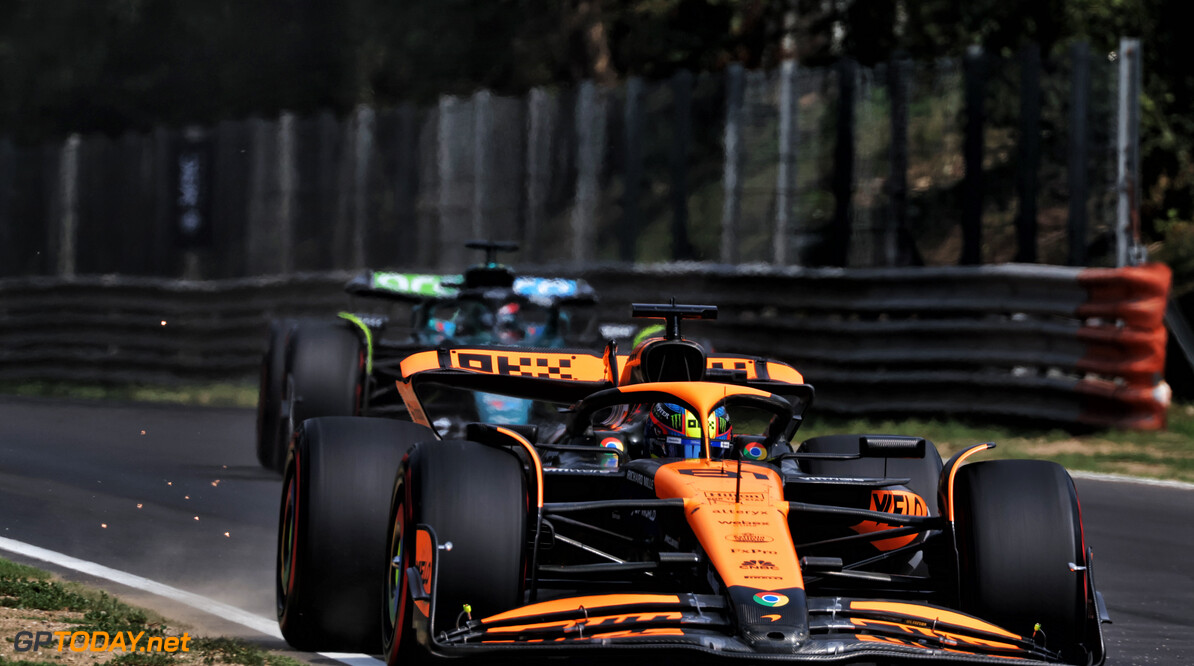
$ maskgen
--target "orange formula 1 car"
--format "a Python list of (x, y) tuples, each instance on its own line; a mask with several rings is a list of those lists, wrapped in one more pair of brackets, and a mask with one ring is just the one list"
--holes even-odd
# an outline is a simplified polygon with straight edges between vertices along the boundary
[[(391, 665), (422, 662), (433, 656), (547, 657), (604, 653), (653, 657), (661, 650), (735, 658), (825, 663), (911, 662), (1098, 664), (1105, 660), (1101, 623), (1109, 620), (1095, 582), (1074, 485), (1062, 466), (1020, 459), (971, 462), (994, 444), (977, 444), (943, 462), (931, 441), (911, 436), (833, 435), (790, 444), (814, 390), (788, 365), (763, 359), (707, 353), (680, 335), (681, 319), (716, 315), (708, 306), (638, 305), (635, 315), (667, 319), (665, 336), (643, 341), (628, 355), (553, 349), (444, 347), (405, 358), (398, 388), (415, 423), (347, 416), (306, 421), (288, 455), (279, 536), (278, 609), (282, 633), (298, 649), (383, 652)], [(554, 406), (533, 425), (470, 424), (461, 439), (443, 439), (434, 431), (436, 401), (453, 390), (501, 393)]]

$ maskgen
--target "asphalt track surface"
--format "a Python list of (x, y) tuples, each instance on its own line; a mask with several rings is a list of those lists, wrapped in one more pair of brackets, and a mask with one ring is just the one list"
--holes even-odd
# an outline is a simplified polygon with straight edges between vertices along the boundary
[[(105, 565), (226, 603), (267, 619), (274, 617), (274, 561), (280, 478), (258, 467), (253, 450), (255, 416), (252, 410), (10, 398), (0, 397), (0, 536)], [(1115, 624), (1105, 626), (1111, 665), (1181, 665), (1194, 663), (1194, 489), (1171, 487), (1078, 478), (1087, 541), (1095, 550), (1095, 573)], [(135, 601), (173, 614), (201, 627), (256, 639), (275, 648), (280, 642), (144, 594), (132, 594)], [(104, 585), (126, 597), (131, 591), (115, 584)], [(0, 556), (29, 561), (0, 550)]]

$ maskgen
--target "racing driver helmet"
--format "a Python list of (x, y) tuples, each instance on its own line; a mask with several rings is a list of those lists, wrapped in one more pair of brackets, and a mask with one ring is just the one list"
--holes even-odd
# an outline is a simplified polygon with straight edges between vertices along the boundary
[[(659, 458), (683, 458), (690, 459), (703, 457), (700, 422), (698, 418), (688, 410), (672, 403), (656, 403), (651, 408), (647, 421), (646, 436), (649, 455)], [(722, 459), (731, 448), (732, 428), (725, 407), (719, 407), (710, 416), (706, 425), (709, 438), (710, 454), (713, 459)]]

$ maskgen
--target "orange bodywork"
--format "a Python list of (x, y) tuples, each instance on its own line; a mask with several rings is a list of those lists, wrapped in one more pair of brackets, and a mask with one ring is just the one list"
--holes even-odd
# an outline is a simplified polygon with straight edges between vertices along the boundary
[(788, 507), (783, 495), (782, 480), (774, 469), (754, 464), (705, 460), (689, 460), (665, 465), (656, 473), (654, 481), (656, 493), (660, 499), (684, 498), (687, 521), (727, 586), (741, 586), (765, 590), (774, 589), (803, 588), (804, 584), (798, 560), (787, 524)]
[[(870, 510), (891, 513), (895, 515), (928, 516), (929, 511), (924, 499), (915, 493), (907, 490), (896, 490), (878, 489), (871, 492)], [(915, 533), (870, 542), (881, 551), (888, 551), (908, 545), (918, 537)], [(890, 529), (894, 526), (876, 521), (864, 521), (850, 527), (859, 534), (867, 534)]]
[[(430, 596), (432, 581), (432, 569), (434, 550), (431, 537), (428, 531), (424, 529), (419, 529), (416, 534), (415, 564), (423, 581), (423, 592)], [(414, 605), (422, 615), (429, 616), (430, 612), (429, 603), (424, 600), (414, 599)]]

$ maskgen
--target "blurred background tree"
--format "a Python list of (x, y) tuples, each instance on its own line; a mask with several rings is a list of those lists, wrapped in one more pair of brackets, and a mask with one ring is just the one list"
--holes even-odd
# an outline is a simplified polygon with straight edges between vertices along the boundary
[(1194, 218), (1194, 116), (1189, 112), (1194, 102), (1194, 41), (1184, 36), (1186, 0), (809, 0), (336, 0), (85, 0), (0, 0), (0, 132), (23, 144), (58, 139), (72, 132), (116, 134), (160, 125), (211, 124), (224, 119), (329, 109), (342, 115), (358, 104), (429, 103), (441, 94), (467, 93), (479, 88), (514, 94), (534, 86), (567, 84), (588, 78), (609, 84), (630, 75), (664, 77), (679, 69), (714, 71), (736, 61), (751, 67), (770, 67), (791, 54), (806, 66), (825, 65), (845, 56), (871, 66), (901, 51), (916, 59), (960, 56), (973, 43), (996, 55), (1009, 55), (1033, 41), (1047, 57), (1077, 38), (1090, 41), (1096, 53), (1113, 53), (1121, 36), (1142, 37), (1144, 59), (1142, 220), (1157, 234)]

